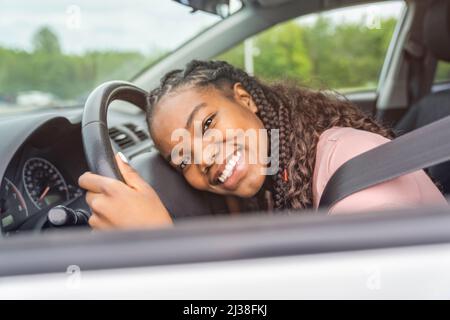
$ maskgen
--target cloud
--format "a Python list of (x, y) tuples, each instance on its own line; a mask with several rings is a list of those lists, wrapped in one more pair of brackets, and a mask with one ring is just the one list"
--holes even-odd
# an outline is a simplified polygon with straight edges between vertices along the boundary
[(112, 0), (43, 0), (39, 1), (19, 0), (0, 0), (0, 45), (9, 47), (31, 49), (31, 40), (33, 35), (39, 27), (46, 25), (51, 27), (59, 37), (64, 52), (81, 53), (87, 50), (111, 49), (122, 50), (138, 50), (144, 53), (149, 53), (156, 48), (167, 49), (173, 49), (187, 40), (206, 27), (218, 22), (219, 18), (209, 14), (199, 12), (191, 15), (189, 8), (168, 0), (130, 0), (126, 1)]

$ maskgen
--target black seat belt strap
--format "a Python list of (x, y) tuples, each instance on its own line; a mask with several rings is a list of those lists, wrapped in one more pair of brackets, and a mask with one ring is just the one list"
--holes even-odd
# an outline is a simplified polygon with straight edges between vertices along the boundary
[(446, 161), (450, 159), (450, 116), (405, 134), (393, 140), (359, 155), (351, 159), (338, 168), (326, 185), (319, 203), (319, 208), (331, 208), (334, 204), (350, 195), (367, 188), (390, 180), (414, 171), (429, 167)]

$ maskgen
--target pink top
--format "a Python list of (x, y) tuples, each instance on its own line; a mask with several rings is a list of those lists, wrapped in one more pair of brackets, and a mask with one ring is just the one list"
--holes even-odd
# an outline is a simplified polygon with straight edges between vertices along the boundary
[[(416, 207), (422, 205), (431, 205), (435, 206), (448, 205), (445, 198), (424, 171), (420, 170), (377, 185), (356, 193), (338, 202), (329, 210), (329, 214), (340, 213), (350, 213), (358, 211), (370, 211), (383, 210), (404, 207)], [(313, 195), (314, 205), (316, 209), (321, 196), (328, 181), (336, 170), (348, 160), (364, 152), (389, 141), (380, 135), (366, 131), (344, 127), (334, 127), (322, 133), (317, 146), (316, 162), (313, 179)]]

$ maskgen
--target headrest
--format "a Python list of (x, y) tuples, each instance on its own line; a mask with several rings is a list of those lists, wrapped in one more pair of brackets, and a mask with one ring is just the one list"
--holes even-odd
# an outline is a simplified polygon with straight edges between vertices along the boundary
[(427, 46), (439, 60), (450, 61), (450, 0), (435, 0), (428, 9), (424, 21), (424, 39)]

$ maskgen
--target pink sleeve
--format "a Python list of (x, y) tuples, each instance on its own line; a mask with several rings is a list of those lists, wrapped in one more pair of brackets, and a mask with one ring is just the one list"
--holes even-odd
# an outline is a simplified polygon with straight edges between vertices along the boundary
[[(430, 205), (447, 205), (446, 200), (424, 171), (420, 170), (358, 192), (338, 202), (329, 210), (329, 214), (350, 213), (358, 211), (368, 211), (383, 210), (409, 206)], [(334, 128), (326, 131), (320, 138), (317, 149), (315, 175), (314, 173), (313, 189), (316, 207), (326, 184), (336, 170), (348, 160), (364, 152), (389, 141), (389, 140), (377, 134), (351, 128)], [(376, 166), (376, 163), (369, 163), (369, 166)]]

